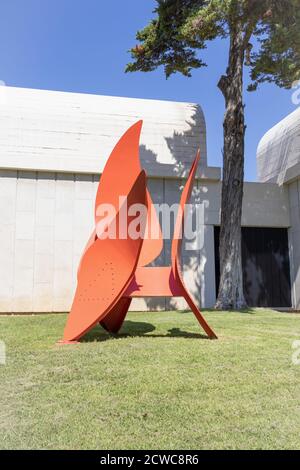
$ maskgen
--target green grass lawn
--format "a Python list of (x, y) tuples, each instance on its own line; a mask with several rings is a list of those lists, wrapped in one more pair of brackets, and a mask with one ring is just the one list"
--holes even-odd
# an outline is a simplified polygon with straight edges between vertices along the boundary
[(118, 449), (259, 449), (300, 448), (300, 367), (292, 364), (292, 342), (300, 338), (300, 316), (263, 310), (255, 310), (250, 313), (227, 313), (205, 312), (206, 317), (219, 336), (218, 342), (205, 339), (193, 315), (189, 313), (130, 313), (119, 337), (108, 336), (99, 326), (90, 332), (80, 345), (57, 346), (56, 341), (61, 337), (66, 315), (0, 316), (0, 340), (5, 341), (7, 350), (7, 364), (0, 367), (0, 448)]

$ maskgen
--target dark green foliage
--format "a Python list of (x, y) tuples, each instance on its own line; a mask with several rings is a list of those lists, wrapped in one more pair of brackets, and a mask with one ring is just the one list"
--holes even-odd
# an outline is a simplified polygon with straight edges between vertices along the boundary
[[(229, 36), (238, 23), (241, 27), (244, 35), (244, 48), (246, 56), (246, 63), (250, 68), (252, 83), (249, 89), (255, 89), (260, 82), (274, 82), (280, 86), (289, 88), (295, 80), (300, 79), (300, 0), (157, 0), (156, 17), (142, 30), (137, 33), (139, 44), (131, 50), (133, 61), (127, 65), (126, 71), (151, 71), (160, 66), (164, 66), (166, 77), (174, 73), (179, 72), (187, 76), (191, 76), (191, 70), (206, 65), (199, 57), (199, 50), (206, 48), (207, 42), (219, 37), (225, 38)], [(250, 44), (251, 38), (255, 39), (255, 47)]]
[(265, 19), (263, 23), (259, 24), (255, 29), (254, 34), (258, 39), (260, 46), (258, 51), (253, 53), (252, 57), (251, 76), (253, 83), (255, 89), (259, 83), (266, 82), (274, 82), (281, 87), (290, 88), (294, 80), (300, 79), (300, 0), (288, 0), (274, 2), (274, 13)]
[(229, 39), (228, 68), (220, 78), (218, 86), (224, 96), (226, 108), (223, 125), (224, 133), (220, 244), (220, 285), (216, 308), (225, 310), (244, 308), (246, 304), (243, 293), (243, 285), (241, 255), (241, 226), (244, 172), (244, 154), (245, 124), (243, 94), (243, 84), (244, 66), (249, 67), (251, 80), (249, 90), (255, 90), (262, 82), (273, 82), (282, 87), (290, 88), (296, 80), (300, 79), (300, 0), (156, 0), (155, 18), (142, 30), (137, 33), (138, 45), (131, 50), (133, 62), (127, 65), (126, 71), (151, 71), (160, 66), (164, 66), (166, 78), (177, 72), (190, 77), (192, 69), (207, 65), (202, 60), (199, 51), (207, 47), (207, 43), (217, 38)]

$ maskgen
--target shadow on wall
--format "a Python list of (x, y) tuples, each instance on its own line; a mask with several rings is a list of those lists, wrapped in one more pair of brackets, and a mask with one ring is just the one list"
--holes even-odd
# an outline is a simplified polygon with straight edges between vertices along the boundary
[(272, 181), (282, 185), (289, 170), (295, 165), (300, 162), (299, 150), (300, 142), (300, 108), (298, 108), (277, 124), (264, 135), (258, 146), (258, 173), (260, 181)]
[[(151, 174), (173, 176), (173, 179), (165, 179), (155, 183), (150, 179), (148, 185), (154, 204), (174, 204), (179, 203), (181, 193), (200, 144), (202, 151), (202, 166), (207, 166), (206, 133), (204, 115), (197, 105), (193, 106), (194, 113), (190, 121), (185, 121), (189, 128), (183, 133), (174, 132), (173, 136), (165, 138), (169, 150), (174, 160), (172, 166), (158, 162), (158, 155), (144, 145), (140, 145), (140, 156), (142, 167)], [(203, 273), (207, 259), (205, 249), (202, 243), (201, 250), (185, 250), (186, 240), (183, 240), (182, 249), (182, 268), (189, 279), (189, 290), (199, 305), (201, 296)], [(144, 298), (148, 310), (156, 310), (185, 309), (187, 305), (183, 299), (158, 297), (160, 298)], [(162, 252), (149, 266), (171, 266), (171, 247), (176, 217), (171, 217), (171, 225), (170, 229), (171, 239), (164, 239), (164, 244)], [(196, 180), (190, 201), (193, 205), (191, 217), (193, 222), (193, 230), (195, 229), (196, 211), (195, 204), (201, 204), (200, 184)], [(196, 245), (196, 234), (194, 239), (187, 241), (192, 245)], [(162, 214), (159, 214), (161, 226), (163, 229)]]
[(175, 131), (171, 137), (165, 137), (166, 148), (172, 156), (173, 164), (160, 163), (160, 155), (158, 155), (144, 145), (140, 145), (140, 157), (142, 166), (146, 171), (148, 175), (152, 174), (171, 177), (182, 178), (187, 177), (192, 162), (195, 157), (197, 151), (200, 146), (201, 152), (201, 157), (200, 166), (207, 167), (207, 161), (206, 125), (204, 115), (200, 107), (196, 105), (191, 105), (193, 113), (189, 120), (184, 121), (188, 129), (181, 133)]
[[(287, 235), (284, 231), (277, 230), (277, 234), (273, 238), (267, 239), (266, 230), (260, 238), (260, 243), (254, 243), (249, 236), (244, 238), (243, 244), (244, 276), (244, 288), (247, 301), (250, 306), (281, 308), (288, 308), (292, 306), (291, 297), (290, 268)], [(244, 233), (250, 230), (244, 229)]]
[[(288, 240), (287, 230), (278, 228), (277, 229), (267, 228), (242, 227), (242, 249), (243, 271), (244, 291), (247, 304), (251, 307), (263, 307), (284, 308), (291, 307), (291, 294), (290, 271)], [(216, 283), (218, 286), (220, 273), (219, 268), (219, 259), (217, 255), (216, 262)], [(217, 251), (219, 244), (219, 228), (215, 227), (215, 246)]]

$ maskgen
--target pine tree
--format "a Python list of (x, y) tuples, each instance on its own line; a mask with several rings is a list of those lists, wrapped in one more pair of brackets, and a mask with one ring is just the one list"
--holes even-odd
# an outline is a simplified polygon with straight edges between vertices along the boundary
[(156, 16), (145, 28), (137, 32), (138, 44), (131, 51), (133, 62), (127, 65), (126, 72), (140, 71), (149, 72), (160, 66), (164, 67), (166, 78), (178, 71), (189, 78), (193, 69), (207, 65), (202, 61), (200, 50), (206, 48), (209, 41), (219, 38), (229, 41), (228, 67), (225, 74), (221, 76), (218, 85), (224, 97), (225, 102), (223, 167), (220, 244), (220, 264), (221, 270), (219, 291), (216, 308), (223, 309), (238, 309), (246, 307), (243, 288), (241, 253), (241, 224), (244, 177), (244, 159), (245, 123), (243, 98), (244, 94), (243, 83), (245, 66), (249, 67), (251, 80), (249, 91), (254, 91), (262, 82), (273, 82), (281, 87), (290, 88), (295, 80), (300, 79), (300, 0), (156, 0), (157, 6), (155, 10)]

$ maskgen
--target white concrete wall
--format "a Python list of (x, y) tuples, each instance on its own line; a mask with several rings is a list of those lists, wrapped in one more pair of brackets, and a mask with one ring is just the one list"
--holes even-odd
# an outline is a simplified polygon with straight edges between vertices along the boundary
[[(82, 250), (93, 228), (93, 215), (94, 199), (99, 179), (98, 175), (2, 170), (0, 176), (0, 212), (1, 216), (0, 237), (0, 312), (20, 312), (69, 311), (76, 283), (76, 272)], [(213, 226), (219, 223), (220, 197), (220, 182), (197, 180), (191, 202), (203, 204), (204, 209), (203, 242), (200, 250), (183, 251), (183, 262), (186, 281), (190, 289), (202, 306), (211, 307), (215, 300), (214, 248)], [(245, 190), (246, 194), (243, 215), (244, 224), (256, 226), (289, 226), (288, 195), (284, 189), (272, 184), (261, 185), (248, 183)], [(171, 204), (178, 202), (183, 179), (150, 179), (148, 184), (155, 203), (167, 202)], [(185, 303), (177, 299), (170, 300), (160, 299), (135, 299), (132, 309), (185, 308)], [(170, 241), (166, 241), (164, 249), (157, 263), (163, 265), (170, 264)]]
[[(149, 176), (185, 176), (199, 147), (201, 148), (201, 157), (202, 173), (207, 166), (206, 143), (206, 127), (203, 113), (199, 105), (188, 103), (137, 99), (28, 89), (9, 87), (0, 87), (0, 168), (13, 169), (68, 172), (93, 174), (102, 172), (104, 165), (113, 147), (128, 127), (140, 119), (144, 120), (140, 144), (141, 161)], [(212, 177), (220, 177), (220, 169), (210, 169)]]
[[(266, 133), (261, 140), (258, 147), (257, 156), (258, 176), (260, 182), (274, 182), (282, 186), (282, 190), (288, 194), (288, 198), (287, 205), (284, 210), (288, 209), (290, 216), (289, 242), (290, 248), (291, 279), (292, 285), (292, 302), (294, 308), (300, 309), (300, 182), (300, 108), (297, 109), (281, 121)], [(281, 217), (282, 208), (278, 207), (277, 216)]]
[[(77, 266), (83, 248), (92, 229), (94, 199), (99, 177), (112, 149), (125, 130), (140, 118), (144, 120), (140, 145), (140, 157), (148, 176), (157, 177), (148, 182), (155, 202), (178, 201), (182, 179), (189, 170), (198, 148), (201, 147), (201, 164), (197, 175), (207, 179), (220, 180), (220, 168), (207, 168), (205, 120), (201, 108), (197, 104), (123, 98), (6, 87), (0, 87), (0, 209), (1, 224), (0, 267), (0, 310), (9, 312), (69, 310), (75, 286)], [(188, 269), (189, 283), (198, 297), (200, 292), (198, 284), (200, 253), (193, 256), (189, 253), (183, 256), (187, 268), (193, 263), (194, 270)], [(150, 301), (136, 301), (136, 308), (160, 308), (166, 306), (164, 298)], [(170, 244), (166, 243), (164, 250), (157, 262), (161, 264), (169, 263)], [(203, 299), (213, 297), (202, 286)], [(203, 269), (207, 269), (205, 261), (201, 261)]]
[[(0, 229), (0, 312), (34, 312), (69, 311), (76, 284), (77, 268), (82, 251), (93, 228), (94, 199), (99, 179), (99, 175), (84, 175), (43, 172), (33, 172), (2, 170), (0, 174), (0, 210), (2, 223)], [(211, 291), (206, 292), (204, 282), (199, 289), (200, 276), (203, 277), (207, 261), (204, 252), (184, 252), (183, 260), (189, 285), (198, 299), (202, 288), (203, 297), (211, 295)], [(149, 179), (149, 187), (155, 203), (178, 202), (183, 180), (159, 179)], [(158, 309), (167, 307), (165, 299), (136, 299), (132, 308), (138, 310), (147, 308)], [(170, 241), (166, 241), (163, 251), (155, 264), (162, 265), (170, 265)], [(174, 302), (172, 307), (185, 307), (184, 303)], [(199, 193), (196, 186), (194, 198)], [(211, 269), (210, 263), (206, 269)]]
[(87, 235), (92, 227), (92, 201), (97, 185), (92, 176), (84, 176), (63, 174), (2, 171), (0, 189), (1, 218), (0, 277), (0, 311), (57, 311), (64, 310), (71, 304), (77, 262)]
[[(183, 263), (185, 278), (189, 288), (202, 306), (211, 307), (215, 301), (214, 245), (213, 226), (219, 224), (220, 202), (220, 169), (207, 167), (205, 122), (200, 106), (193, 104), (99, 96), (5, 87), (1, 87), (0, 94), (0, 312), (69, 311), (75, 287), (77, 267), (84, 246), (92, 230), (94, 199), (100, 174), (111, 150), (122, 133), (133, 123), (144, 118), (140, 150), (142, 164), (149, 176), (148, 184), (155, 203), (167, 202), (171, 204), (179, 201), (183, 179), (189, 169), (197, 147), (201, 146), (202, 160), (191, 202), (203, 204), (202, 244), (199, 249), (183, 252)], [(290, 227), (289, 193), (286, 187), (280, 187), (276, 184), (262, 184), (248, 183), (245, 187), (245, 197), (243, 211), (243, 226)], [(158, 308), (186, 308), (185, 302), (177, 299), (135, 299), (133, 309)], [(170, 241), (166, 241), (157, 264), (168, 265), (170, 261)]]
[(289, 185), (290, 213), (291, 227), (289, 231), (290, 256), (291, 266), (292, 294), (292, 299), (293, 307), (300, 310), (300, 179), (295, 181)]
[[(244, 188), (244, 194), (242, 218), (242, 225), (250, 227), (290, 227), (289, 198), (287, 186), (281, 187), (273, 183), (267, 183), (263, 184), (259, 183), (246, 182)], [(204, 221), (206, 225), (218, 225), (220, 221), (221, 191), (221, 181), (207, 181), (199, 180), (199, 184), (200, 198), (204, 205)]]

